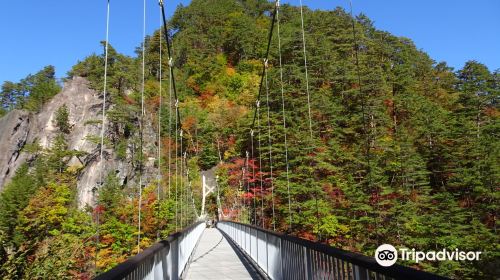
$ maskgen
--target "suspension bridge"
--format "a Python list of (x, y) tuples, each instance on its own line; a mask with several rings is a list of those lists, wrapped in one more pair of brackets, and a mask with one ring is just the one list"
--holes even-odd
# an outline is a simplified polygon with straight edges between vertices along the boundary
[[(252, 124), (248, 129), (250, 148), (246, 153), (245, 167), (241, 170), (244, 178), (246, 172), (260, 177), (260, 190), (250, 190), (249, 183), (242, 185), (243, 191), (254, 192), (253, 203), (242, 196), (242, 201), (236, 204), (240, 209), (224, 213), (217, 183), (210, 185), (203, 180), (202, 205), (198, 215), (191, 183), (189, 179), (188, 154), (183, 138), (183, 130), (175, 80), (171, 41), (165, 15), (164, 2), (160, 0), (161, 29), (167, 48), (169, 86), (169, 133), (175, 136), (175, 150), (168, 149), (168, 173), (175, 161), (175, 182), (168, 178), (168, 197), (175, 195), (175, 228), (180, 230), (148, 248), (141, 248), (141, 219), (143, 178), (142, 155), (143, 145), (142, 132), (146, 112), (144, 104), (145, 78), (145, 40), (142, 49), (142, 72), (140, 128), (141, 134), (138, 198), (138, 231), (137, 248), (140, 253), (95, 278), (99, 280), (110, 279), (343, 279), (447, 279), (439, 276), (399, 265), (387, 267), (380, 266), (374, 258), (343, 250), (276, 231), (275, 202), (275, 191), (273, 183), (273, 156), (270, 118), (268, 68), (273, 35), (277, 33), (277, 45), (282, 121), (280, 125), (284, 132), (284, 161), (286, 180), (286, 196), (279, 199), (288, 203), (288, 229), (291, 233), (292, 225), (288, 145), (285, 94), (281, 51), (282, 45), (280, 34), (280, 1), (276, 0), (271, 16), (266, 52), (262, 60), (262, 69)], [(258, 206), (256, 201), (257, 191), (263, 196), (263, 173), (248, 165), (251, 159), (259, 162), (259, 168), (264, 160), (269, 161), (270, 167), (271, 217), (267, 217), (270, 222), (266, 228), (264, 208), (264, 198), (260, 199), (262, 205)], [(106, 115), (110, 4), (108, 0), (107, 9), (105, 62), (102, 116), (100, 161), (102, 161), (106, 124)], [(306, 85), (309, 136), (312, 142), (314, 132), (312, 126), (310, 94), (303, 7), (300, 0), (300, 10), (302, 37), (303, 63)], [(218, 218), (216, 223), (206, 223), (205, 198), (212, 193), (216, 193)], [(231, 221), (233, 212), (241, 213), (248, 204), (253, 208), (250, 224)], [(159, 118), (162, 110), (162, 51), (160, 42), (160, 71), (159, 75), (160, 97)], [(197, 218), (190, 222), (186, 209), (179, 209), (178, 201), (183, 199)], [(161, 120), (158, 119), (158, 167), (161, 167)], [(267, 130), (261, 119), (262, 103), (267, 104)], [(268, 158), (264, 159), (256, 150), (264, 149), (266, 144), (268, 148)], [(159, 170), (157, 196), (161, 199), (161, 171)], [(357, 52), (358, 46), (354, 46), (356, 51), (356, 64), (359, 84), (361, 88)], [(144, 35), (145, 39), (146, 4), (144, 0)], [(312, 189), (310, 196), (317, 200), (317, 193)], [(356, 43), (356, 33), (353, 20), (353, 38)], [(178, 188), (186, 192), (177, 198)], [(187, 185), (183, 186), (183, 177), (187, 178)], [(171, 194), (170, 186), (176, 186)]]

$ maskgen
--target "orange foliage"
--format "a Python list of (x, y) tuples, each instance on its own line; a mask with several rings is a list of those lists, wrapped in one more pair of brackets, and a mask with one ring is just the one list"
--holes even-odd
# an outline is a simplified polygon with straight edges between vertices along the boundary
[(182, 123), (182, 127), (186, 130), (189, 130), (198, 123), (198, 121), (196, 117), (192, 116), (188, 116), (185, 118), (184, 119)]
[(161, 142), (162, 140), (162, 152), (164, 157), (168, 157), (170, 149), (170, 153), (171, 152), (175, 150), (175, 142), (172, 138), (168, 137), (162, 137)]
[(126, 103), (130, 105), (132, 105), (136, 103), (135, 100), (134, 100), (130, 97), (128, 95), (124, 95), (123, 97)]
[(151, 97), (148, 101), (150, 102), (148, 102), (150, 107), (158, 108), (160, 105), (160, 96), (155, 96)]
[(416, 190), (412, 190), (410, 194), (410, 200), (414, 202), (416, 202), (417, 201), (419, 196), (417, 191)]
[(494, 117), (500, 117), (500, 113), (496, 108), (492, 107), (487, 107), (484, 111), (484, 112), (487, 116)]
[(203, 108), (206, 108), (207, 104), (212, 102), (215, 94), (212, 90), (206, 89), (200, 94), (200, 95), (199, 99)]
[(197, 93), (201, 92), (200, 91), (200, 86), (198, 85), (193, 77), (189, 77), (186, 82), (188, 87), (190, 88)]

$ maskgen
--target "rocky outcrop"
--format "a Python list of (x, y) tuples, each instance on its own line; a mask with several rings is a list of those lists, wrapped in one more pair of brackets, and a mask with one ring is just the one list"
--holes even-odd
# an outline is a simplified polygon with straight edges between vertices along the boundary
[[(12, 111), (0, 119), (0, 191), (12, 177), (21, 164), (31, 159), (29, 154), (22, 152), (23, 147), (27, 144), (37, 141), (42, 148), (49, 148), (59, 132), (53, 121), (57, 109), (64, 105), (68, 107), (71, 131), (66, 137), (69, 149), (84, 152), (85, 156), (68, 160), (70, 165), (81, 168), (79, 173), (77, 186), (78, 192), (78, 203), (80, 207), (94, 204), (93, 190), (100, 185), (101, 179), (111, 172), (115, 173), (122, 183), (132, 185), (137, 180), (136, 169), (132, 164), (132, 147), (128, 148), (126, 159), (118, 159), (114, 150), (107, 146), (104, 153), (104, 160), (100, 162), (99, 146), (95, 141), (96, 136), (100, 135), (102, 107), (103, 100), (101, 95), (95, 91), (90, 89), (86, 80), (78, 76), (65, 83), (63, 90), (49, 101), (38, 114), (17, 110)], [(143, 133), (145, 141), (145, 151), (154, 149), (155, 141), (155, 133), (151, 125), (146, 125)], [(154, 174), (153, 168), (155, 159), (151, 158), (146, 164), (144, 180), (146, 182), (152, 178), (148, 174)], [(116, 139), (109, 130), (105, 137), (109, 139)]]
[(0, 119), (0, 192), (7, 181), (12, 177), (19, 166), (26, 161), (27, 155), (21, 152), (22, 149), (28, 141), (28, 137), (30, 124), (30, 115), (26, 111), (15, 110)]

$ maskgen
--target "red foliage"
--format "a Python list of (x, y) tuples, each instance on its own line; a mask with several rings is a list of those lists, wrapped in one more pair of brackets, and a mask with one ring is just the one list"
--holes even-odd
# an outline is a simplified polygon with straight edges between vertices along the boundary
[(316, 237), (313, 233), (304, 231), (298, 233), (298, 237), (308, 240), (314, 241), (316, 238)]
[(97, 205), (93, 210), (93, 215), (95, 216), (99, 214), (100, 215), (104, 213), (105, 211), (106, 210), (104, 205)]
[(394, 101), (391, 99), (385, 99), (384, 102), (385, 105), (390, 108), (393, 108), (394, 104)]
[(235, 145), (236, 141), (236, 139), (234, 135), (231, 135), (228, 140), (227, 142), (228, 146), (232, 146)]
[(387, 200), (393, 201), (401, 197), (401, 194), (397, 193), (398, 192), (393, 192), (389, 194), (383, 195), (380, 194), (380, 191), (373, 191), (370, 197), (370, 204), (373, 205), (374, 205), (382, 201)]
[(344, 193), (340, 188), (336, 187), (334, 187), (330, 184), (324, 184), (322, 187), (325, 193), (334, 201), (338, 203), (339, 203), (344, 200)]
[(214, 93), (208, 90), (206, 90), (202, 92), (199, 98), (199, 99), (201, 102), (202, 108), (206, 108), (207, 104), (211, 103), (214, 95)]
[(490, 228), (494, 228), (494, 227), (496, 223), (496, 217), (494, 213), (487, 213), (486, 217), (485, 217), (483, 222), (486, 226)]
[(473, 206), (473, 202), (470, 196), (467, 196), (459, 200), (459, 206), (462, 208), (469, 208)]
[(246, 200), (250, 200), (254, 198), (252, 197), (256, 196), (251, 192), (246, 192), (242, 194), (242, 198)]
[[(255, 197), (259, 197), (266, 194), (268, 191), (270, 180), (270, 178), (266, 178), (267, 173), (260, 171), (258, 163), (256, 159), (250, 159), (247, 164), (246, 158), (236, 158), (230, 163), (225, 165), (228, 170), (229, 180), (229, 185), (238, 188), (242, 187), (244, 191), (242, 198), (251, 200)], [(261, 183), (262, 185), (262, 192), (261, 189)], [(248, 164), (248, 170), (246, 169)]]

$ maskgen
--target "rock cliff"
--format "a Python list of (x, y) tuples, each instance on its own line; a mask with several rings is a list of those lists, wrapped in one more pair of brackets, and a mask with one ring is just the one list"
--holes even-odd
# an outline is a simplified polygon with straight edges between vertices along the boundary
[[(13, 110), (0, 119), (0, 191), (9, 181), (21, 165), (26, 162), (32, 160), (32, 156), (22, 151), (25, 145), (37, 141), (42, 148), (49, 148), (59, 132), (53, 121), (57, 109), (64, 105), (68, 107), (71, 130), (67, 137), (68, 149), (84, 152), (85, 156), (68, 160), (71, 166), (77, 166), (82, 168), (78, 175), (78, 181), (77, 186), (79, 207), (94, 204), (92, 191), (100, 182), (101, 174), (108, 174), (114, 172), (122, 184), (133, 185), (138, 179), (136, 174), (137, 168), (132, 165), (133, 147), (128, 146), (125, 159), (119, 159), (112, 148), (106, 147), (104, 153), (104, 161), (100, 163), (99, 146), (92, 139), (100, 134), (102, 107), (103, 98), (101, 94), (89, 88), (88, 83), (84, 78), (76, 77), (66, 82), (61, 92), (45, 105), (39, 113), (31, 113), (19, 110)], [(154, 150), (155, 140), (155, 133), (149, 121), (145, 121), (144, 133), (145, 151)], [(152, 179), (155, 158), (146, 156), (147, 162), (144, 171), (144, 181), (146, 182)], [(112, 131), (108, 130), (105, 137), (109, 139), (115, 138)], [(109, 108), (114, 105), (110, 104)]]

